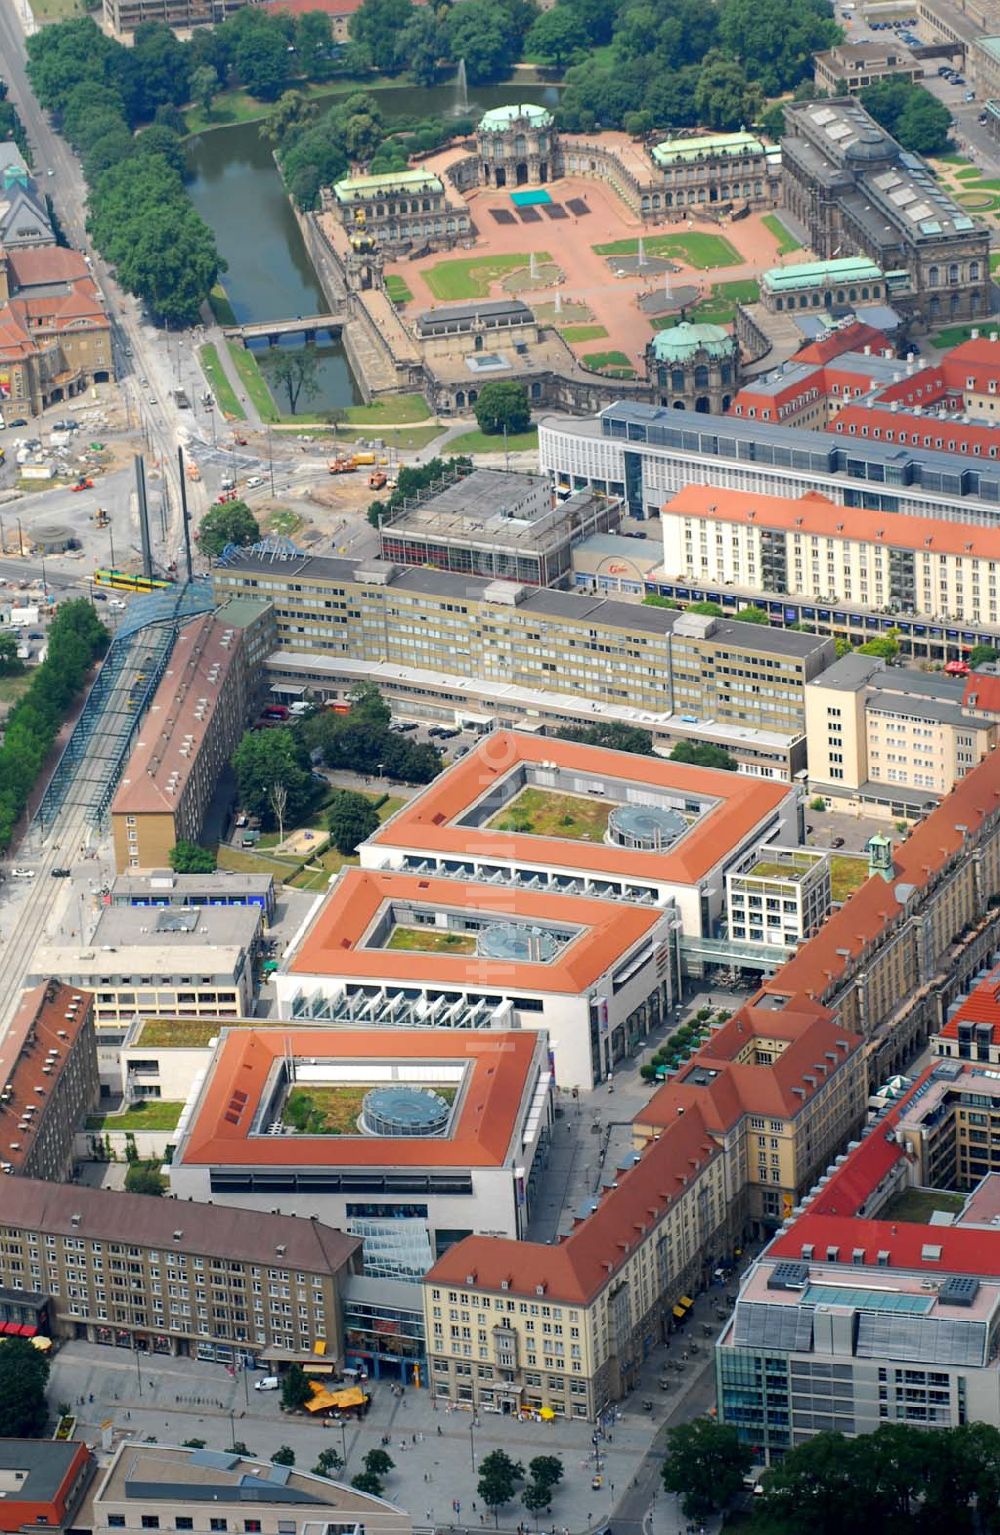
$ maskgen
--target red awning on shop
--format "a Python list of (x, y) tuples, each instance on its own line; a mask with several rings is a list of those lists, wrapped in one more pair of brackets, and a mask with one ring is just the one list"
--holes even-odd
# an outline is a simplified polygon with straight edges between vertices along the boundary
[(35, 1336), (38, 1331), (37, 1326), (10, 1322), (0, 1322), (0, 1335), (8, 1336), (29, 1337)]

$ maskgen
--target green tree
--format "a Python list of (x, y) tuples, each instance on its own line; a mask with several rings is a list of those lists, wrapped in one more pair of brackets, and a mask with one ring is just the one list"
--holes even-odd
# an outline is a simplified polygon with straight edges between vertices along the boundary
[(366, 1453), (363, 1459), (363, 1465), (366, 1472), (379, 1478), (386, 1476), (393, 1470), (395, 1464), (390, 1455), (383, 1448), (373, 1448)]
[(369, 506), (368, 519), (373, 527), (378, 527), (382, 518), (387, 519), (409, 499), (444, 480), (471, 473), (473, 466), (471, 458), (467, 456), (459, 456), (443, 460), (437, 457), (420, 466), (402, 466), (398, 473), (396, 488), (387, 502), (376, 500)]
[(382, 1480), (372, 1472), (362, 1471), (354, 1476), (351, 1483), (352, 1487), (372, 1496), (381, 1497), (384, 1489)]
[(906, 148), (924, 155), (938, 154), (948, 149), (951, 118), (948, 109), (921, 86), (901, 76), (889, 76), (862, 90), (860, 97), (862, 103), (875, 119)]
[(153, 1197), (163, 1197), (165, 1191), (163, 1178), (158, 1162), (131, 1160), (126, 1173), (125, 1184), (126, 1191)]
[(301, 70), (305, 77), (312, 81), (322, 81), (329, 78), (333, 72), (335, 53), (330, 15), (318, 10), (299, 15), (296, 19), (295, 40)]
[(480, 1462), (477, 1488), (481, 1501), (494, 1513), (495, 1521), (498, 1528), (499, 1509), (512, 1500), (515, 1493), (517, 1483), (524, 1479), (524, 1471), (521, 1463), (513, 1461), (503, 1449), (497, 1449), (484, 1456)]
[(483, 432), (489, 435), (502, 434), (505, 430), (512, 435), (527, 431), (530, 425), (530, 405), (526, 387), (517, 381), (492, 380), (483, 385), (474, 408), (478, 425)]
[(288, 728), (246, 732), (237, 748), (233, 761), (242, 805), (248, 813), (259, 815), (273, 826), (277, 818), (273, 801), (275, 787), (283, 788), (287, 796), (284, 808), (284, 818), (293, 823), (309, 806), (313, 797), (313, 783), (305, 763), (305, 752), (296, 732)]
[(141, 23), (135, 30), (132, 47), (118, 61), (118, 77), (124, 80), (129, 99), (132, 121), (148, 121), (153, 118), (158, 107), (164, 104), (179, 106), (189, 99), (190, 81), (189, 50), (178, 39), (170, 26), (160, 20)]
[(459, 0), (449, 11), (447, 25), (449, 51), (454, 60), (465, 60), (469, 84), (477, 84), (502, 79), (508, 74), (517, 55), (518, 43), (507, 22), (502, 7), (491, 0)]
[(287, 396), (290, 414), (295, 415), (300, 396), (304, 394), (308, 398), (314, 397), (319, 391), (318, 369), (319, 359), (315, 345), (311, 343), (293, 350), (273, 347), (266, 357), (265, 370), (271, 382), (283, 388)]
[(727, 55), (740, 62), (748, 77), (757, 82), (765, 94), (773, 96), (794, 86), (810, 70), (813, 55), (830, 47), (842, 38), (843, 32), (833, 19), (831, 6), (815, 0), (723, 0), (720, 10), (719, 40)]
[(877, 1490), (873, 1446), (876, 1435), (849, 1440), (840, 1433), (820, 1433), (793, 1450), (763, 1478), (759, 1512), (768, 1529), (780, 1535), (810, 1531), (812, 1535), (839, 1535), (856, 1527), (859, 1509), (865, 1509), (865, 1522), (873, 1521), (872, 1528), (881, 1524), (885, 1509)]
[(198, 541), (200, 552), (210, 559), (217, 558), (228, 545), (232, 544), (242, 548), (251, 546), (260, 540), (261, 532), (255, 517), (245, 502), (237, 500), (211, 507), (201, 521), (198, 531)]
[(747, 122), (754, 120), (761, 109), (763, 101), (762, 91), (756, 80), (750, 80), (741, 64), (719, 52), (711, 52), (703, 60), (694, 95), (694, 104), (700, 119), (710, 127), (722, 130), (732, 130)]
[(760, 115), (760, 125), (763, 131), (772, 141), (777, 142), (784, 136), (785, 128), (784, 104), (780, 101), (770, 102)]
[(300, 1411), (312, 1396), (309, 1380), (302, 1366), (296, 1363), (291, 1363), (283, 1376), (281, 1383), (281, 1406), (288, 1411)]
[(24, 671), (23, 662), (17, 658), (17, 637), (9, 632), (1, 632), (0, 637), (0, 675), (5, 676), (17, 675)]
[(447, 33), (433, 6), (423, 5), (415, 9), (404, 30), (402, 42), (410, 74), (416, 84), (427, 88), (436, 84), (442, 64), (448, 62), (451, 56)]
[[(667, 1434), (668, 1457), (663, 1464), (662, 1477), (666, 1490), (679, 1494), (684, 1515), (689, 1519), (702, 1520), (727, 1508), (741, 1490), (743, 1478), (752, 1463), (753, 1453), (749, 1446), (742, 1444), (735, 1428), (704, 1417), (672, 1427)], [(805, 1520), (799, 1528), (806, 1529), (810, 1526)]]
[(339, 1453), (331, 1448), (324, 1448), (318, 1455), (316, 1464), (313, 1468), (313, 1474), (328, 1477), (342, 1469), (345, 1463)]
[[(248, 93), (264, 102), (277, 100), (289, 79), (291, 71), (287, 40), (279, 28), (269, 25), (246, 25), (235, 47), (235, 68)], [(263, 12), (251, 11), (265, 23), (272, 19)]]
[(771, 621), (766, 611), (758, 606), (753, 605), (740, 609), (736, 615), (738, 621), (758, 625), (767, 625)]
[(895, 659), (899, 653), (899, 629), (891, 629), (883, 636), (877, 636), (857, 647), (857, 653), (878, 657), (888, 660)]
[(193, 70), (190, 79), (191, 98), (201, 107), (206, 118), (211, 118), (214, 101), (221, 85), (216, 69), (209, 64), (203, 64)]
[(531, 1480), (536, 1483), (553, 1489), (562, 1481), (564, 1474), (564, 1469), (562, 1461), (557, 1455), (542, 1455), (534, 1458), (528, 1463), (528, 1473)]
[(397, 74), (406, 67), (407, 61), (403, 39), (414, 10), (412, 0), (365, 0), (350, 20), (350, 40), (361, 53), (369, 68), (375, 67), (385, 74)]
[(343, 856), (354, 856), (359, 846), (378, 829), (379, 817), (372, 801), (365, 795), (354, 791), (341, 790), (333, 797), (328, 814), (328, 824), (335, 847)]
[(296, 1458), (294, 1450), (289, 1445), (283, 1445), (270, 1457), (273, 1464), (291, 1467), (295, 1465)]
[(972, 670), (988, 665), (994, 664), (1000, 654), (994, 647), (984, 644), (976, 644), (968, 653), (966, 659), (969, 666)]
[(670, 754), (670, 759), (677, 762), (729, 771), (736, 771), (737, 765), (730, 753), (723, 748), (712, 743), (684, 741), (676, 742)]
[(217, 857), (215, 851), (182, 838), (169, 852), (168, 857), (171, 868), (178, 873), (188, 873), (205, 874), (215, 872), (217, 865)]
[(24, 1339), (6, 1338), (0, 1342), (0, 1438), (37, 1438), (44, 1434), (49, 1419), (45, 1392), (49, 1371), (48, 1358)]
[(550, 10), (541, 13), (533, 23), (525, 40), (526, 50), (544, 66), (562, 71), (587, 44), (587, 32), (583, 21), (568, 5), (556, 5)]
[(275, 145), (281, 145), (293, 134), (316, 120), (319, 111), (316, 103), (301, 90), (292, 89), (284, 92), (271, 112), (259, 128), (260, 137)]
[(536, 1528), (537, 1526), (537, 1515), (551, 1506), (553, 1491), (551, 1484), (530, 1480), (523, 1489), (522, 1498), (525, 1507), (532, 1513), (536, 1515)]
[(708, 601), (700, 601), (689, 605), (687, 611), (698, 614), (715, 617), (723, 617), (723, 609), (719, 603)]

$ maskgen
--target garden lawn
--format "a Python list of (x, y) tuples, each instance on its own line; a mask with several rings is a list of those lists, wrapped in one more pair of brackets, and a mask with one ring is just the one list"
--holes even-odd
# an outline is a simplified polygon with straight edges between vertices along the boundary
[[(448, 444), (448, 454), (502, 453), (506, 450), (503, 435), (487, 435), (477, 429), (453, 438)], [(509, 453), (538, 451), (538, 436), (537, 429), (531, 429), (526, 433), (509, 436), (506, 445), (506, 449)]]
[(990, 253), (990, 268), (991, 274), (996, 272), (1000, 267), (1000, 251)]
[(965, 1203), (965, 1195), (956, 1191), (918, 1188), (907, 1188), (892, 1198), (879, 1212), (879, 1219), (887, 1221), (926, 1224), (936, 1210), (956, 1215)]
[[(728, 240), (716, 233), (686, 232), (674, 235), (643, 236), (643, 242), (645, 255), (680, 259), (693, 268), (705, 270), (741, 264), (743, 259)], [(607, 256), (638, 254), (638, 238), (620, 240), (594, 246), (595, 254)]]
[(968, 166), (972, 163), (965, 157), (956, 153), (949, 153), (935, 156), (934, 158), (942, 163), (954, 166)]
[(976, 327), (970, 326), (956, 326), (947, 328), (936, 335), (929, 338), (932, 346), (941, 350), (950, 349), (970, 339), (973, 329), (982, 329), (982, 324)]
[(801, 243), (775, 214), (764, 215), (762, 221), (763, 225), (774, 235), (778, 242), (778, 254), (782, 255), (803, 249)]
[(412, 301), (413, 295), (403, 277), (397, 274), (390, 274), (385, 277), (385, 289), (390, 301), (394, 304), (401, 305)]
[(32, 671), (26, 669), (23, 673), (4, 677), (0, 677), (0, 704), (12, 704), (17, 701), (30, 685), (33, 677)]
[(606, 328), (598, 324), (590, 325), (583, 324), (566, 326), (560, 329), (560, 334), (567, 343), (579, 343), (607, 338), (608, 334)]
[[(167, 1048), (173, 1047), (186, 1048), (206, 1047), (210, 1040), (218, 1034), (222, 1025), (219, 1020), (171, 1018), (147, 1020), (142, 1026), (139, 1040), (144, 1046)], [(231, 1026), (231, 1021), (227, 1020), (225, 1026)]]
[[(398, 428), (380, 427), (378, 433), (386, 445), (399, 451), (419, 451), (428, 445), (446, 429), (441, 424), (431, 424), (426, 426), (418, 426)], [(337, 431), (338, 442), (351, 443), (371, 438), (371, 429), (363, 430)]]
[(397, 926), (393, 930), (385, 947), (391, 950), (397, 950), (474, 955), (476, 948), (476, 941), (474, 933), (462, 933), (431, 927), (417, 927)]
[[(443, 261), (425, 270), (422, 275), (434, 296), (440, 300), (468, 300), (486, 297), (492, 284), (514, 271), (530, 266), (529, 253), (489, 257), (484, 255), (470, 258)], [(552, 263), (552, 257), (547, 252), (536, 252), (536, 259), (539, 265)]]
[(238, 342), (228, 341), (227, 345), (236, 370), (247, 393), (263, 421), (275, 422), (278, 418), (279, 412), (277, 407), (254, 355)]
[(203, 372), (220, 410), (227, 419), (246, 420), (245, 412), (223, 368), (216, 346), (212, 344), (205, 344), (199, 350), (199, 357)]
[(534, 788), (526, 788), (487, 824), (493, 829), (522, 831), (536, 835), (601, 842), (607, 828), (610, 806), (580, 796)]
[(378, 428), (383, 422), (395, 425), (405, 425), (428, 421), (431, 413), (424, 396), (418, 393), (387, 397), (367, 405), (347, 407), (344, 418), (347, 424), (367, 428)]
[(81, 0), (31, 0), (31, 9), (35, 19), (39, 24), (55, 23), (83, 16), (85, 12), (85, 7)]
[(175, 1129), (184, 1106), (183, 1102), (147, 1099), (134, 1104), (125, 1113), (93, 1116), (87, 1118), (86, 1129), (96, 1131), (171, 1131)]
[(635, 371), (627, 355), (620, 351), (613, 350), (609, 351), (584, 354), (580, 359), (586, 366), (595, 371), (613, 374), (614, 376), (631, 378), (635, 377)]

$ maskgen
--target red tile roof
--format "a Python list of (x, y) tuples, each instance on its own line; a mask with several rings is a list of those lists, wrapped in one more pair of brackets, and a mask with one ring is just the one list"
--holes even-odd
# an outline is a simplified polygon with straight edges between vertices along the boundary
[(7, 254), (8, 268), (11, 288), (21, 290), (36, 286), (79, 280), (92, 281), (89, 269), (81, 253), (64, 246), (12, 248)]
[[(559, 894), (515, 890), (393, 872), (345, 868), (287, 968), (292, 975), (344, 976), (351, 979), (396, 980), (435, 985), (463, 985), (492, 988), (527, 987), (541, 992), (579, 995), (663, 919), (662, 910)], [(499, 923), (519, 916), (527, 922), (558, 923), (581, 929), (550, 963), (516, 962), (461, 954), (364, 947), (365, 935), (384, 903), (395, 900), (436, 910), (465, 909), (477, 917), (491, 912)]]
[(977, 671), (972, 673), (966, 678), (962, 702), (965, 709), (983, 713), (1000, 713), (1000, 675)]
[(616, 1173), (616, 1187), (603, 1190), (596, 1210), (579, 1223), (568, 1237), (552, 1245), (477, 1236), (468, 1237), (448, 1250), (424, 1277), (427, 1284), (464, 1286), (468, 1281), (480, 1289), (535, 1295), (542, 1285), (545, 1297), (573, 1304), (588, 1304), (607, 1284), (611, 1276), (628, 1260), (647, 1233), (683, 1195), (692, 1180), (722, 1152), (705, 1123), (700, 1096), (691, 1096), (685, 1114), (674, 1119), (631, 1167)]
[[(511, 1153), (538, 1039), (534, 1031), (468, 1033), (439, 1030), (294, 1028), (227, 1029), (175, 1160), (178, 1165), (282, 1166), (311, 1165), (478, 1167), (502, 1165)], [(417, 1065), (461, 1062), (470, 1066), (451, 1136), (396, 1139), (363, 1136), (272, 1136), (250, 1133), (273, 1068), (289, 1053), (296, 1058), (316, 1058), (384, 1064), (389, 1060)]]
[(892, 412), (884, 404), (868, 407), (858, 403), (843, 408), (827, 428), (828, 432), (845, 436), (866, 437), (870, 440), (925, 447), (966, 457), (988, 458), (992, 448), (994, 457), (1000, 454), (1000, 428), (985, 422), (963, 422), (955, 416), (942, 418), (902, 411)]
[(824, 364), (847, 352), (863, 352), (866, 346), (870, 346), (873, 353), (884, 354), (888, 345), (885, 333), (860, 320), (836, 329), (801, 348), (794, 356), (794, 362)]
[(1000, 964), (992, 969), (974, 989), (962, 998), (956, 1010), (938, 1031), (943, 1038), (957, 1039), (959, 1023), (979, 1024), (988, 1023), (992, 1030), (992, 1044), (1000, 1043)]
[[(545, 866), (694, 885), (787, 800), (790, 786), (753, 777), (514, 731), (495, 731), (375, 832), (372, 843), (448, 855), (473, 854), (486, 858), (518, 858)], [(520, 764), (547, 763), (599, 777), (607, 776), (640, 786), (685, 792), (717, 801), (669, 851), (647, 852), (614, 847), (607, 844), (455, 824), (481, 797)]]
[(762, 984), (765, 992), (788, 996), (802, 993), (820, 1000), (834, 988), (850, 964), (902, 917), (903, 908), (895, 893), (902, 885), (923, 889), (965, 845), (966, 836), (973, 838), (982, 822), (1000, 808), (1000, 754), (994, 752), (984, 758), (894, 850), (893, 879), (886, 883), (879, 874), (867, 879), (774, 976)]
[[(917, 516), (838, 506), (814, 491), (795, 499), (707, 485), (688, 484), (666, 503), (662, 513), (700, 518), (869, 543), (890, 548), (1000, 560), (1000, 528)], [(1000, 447), (1000, 430), (994, 439)]]

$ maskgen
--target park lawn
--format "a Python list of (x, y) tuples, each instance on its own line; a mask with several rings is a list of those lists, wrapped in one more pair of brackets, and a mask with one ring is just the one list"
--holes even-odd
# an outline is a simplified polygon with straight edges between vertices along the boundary
[(867, 861), (865, 858), (833, 855), (830, 859), (831, 887), (832, 901), (842, 902), (869, 878)]
[(412, 301), (413, 295), (403, 277), (397, 274), (388, 274), (385, 278), (385, 290), (392, 303), (398, 305), (404, 304)]
[[(687, 232), (682, 234), (642, 237), (645, 255), (672, 258), (677, 257), (693, 268), (706, 270), (741, 264), (744, 259), (726, 238), (715, 233)], [(592, 248), (596, 254), (606, 256), (638, 254), (638, 237), (596, 245)]]
[(123, 1113), (88, 1116), (85, 1127), (89, 1130), (102, 1131), (171, 1131), (175, 1129), (184, 1107), (184, 1101), (174, 1101), (146, 1099), (136, 1103)]
[(287, 882), (295, 888), (310, 891), (319, 891), (327, 888), (331, 875), (339, 873), (342, 868), (357, 865), (360, 859), (356, 856), (344, 856), (330, 846), (320, 857), (311, 861)]
[(982, 324), (975, 327), (967, 325), (946, 328), (936, 335), (930, 338), (931, 345), (937, 349), (943, 350), (952, 348), (971, 338), (973, 328), (982, 330)]
[(0, 704), (12, 704), (17, 701), (30, 685), (34, 674), (27, 669), (21, 673), (0, 678)]
[(303, 516), (290, 509), (282, 507), (265, 514), (262, 520), (263, 526), (267, 532), (291, 539), (303, 525)]
[(616, 350), (584, 354), (580, 360), (589, 368), (596, 371), (608, 373), (621, 377), (635, 377), (635, 370), (626, 354)]
[(425, 397), (420, 392), (387, 397), (368, 404), (348, 407), (344, 415), (345, 422), (355, 427), (377, 428), (383, 423), (395, 425), (406, 425), (429, 421), (431, 413)]
[(933, 158), (942, 163), (954, 166), (970, 166), (971, 162), (965, 157), (957, 153), (948, 153), (935, 156)]
[(210, 291), (209, 296), (209, 305), (218, 324), (222, 326), (234, 326), (237, 322), (237, 318), (225, 289), (221, 281), (217, 281)]
[(476, 950), (476, 941), (474, 933), (460, 933), (432, 927), (395, 926), (385, 947), (392, 950), (398, 950), (472, 955)]
[(245, 412), (223, 368), (216, 346), (210, 343), (199, 348), (199, 357), (203, 372), (220, 410), (227, 419), (246, 420)]
[[(515, 271), (530, 266), (530, 257), (528, 253), (491, 257), (481, 256), (443, 261), (424, 271), (423, 276), (435, 297), (440, 300), (469, 300), (488, 296), (490, 285)], [(546, 252), (535, 252), (538, 265), (552, 264), (552, 257)]]
[[(299, 1104), (308, 1105), (311, 1110), (312, 1126), (304, 1133), (326, 1135), (355, 1135), (359, 1133), (357, 1123), (365, 1095), (372, 1089), (367, 1085), (324, 1086), (311, 1084), (307, 1087), (296, 1087), (288, 1094), (283, 1121), (287, 1129), (292, 1129), (294, 1121), (287, 1111)], [(303, 1133), (293, 1129), (294, 1134)]]
[(59, 22), (83, 16), (86, 12), (82, 0), (31, 0), (31, 9), (36, 21), (42, 24)]
[(255, 356), (239, 342), (227, 341), (229, 352), (241, 381), (249, 397), (264, 422), (276, 422), (279, 417), (279, 412)]
[(529, 787), (523, 790), (501, 811), (486, 824), (492, 829), (517, 831), (572, 840), (602, 841), (608, 824), (610, 806), (586, 797)]
[(221, 843), (218, 848), (217, 862), (220, 869), (244, 873), (263, 874), (271, 874), (280, 880), (290, 882), (290, 876), (299, 868), (300, 860), (264, 855), (250, 849), (238, 849)]
[(775, 214), (769, 214), (762, 217), (762, 223), (778, 241), (778, 254), (782, 255), (803, 249), (801, 243)]
[[(185, 121), (189, 134), (204, 133), (236, 124), (264, 120), (274, 111), (274, 102), (265, 102), (253, 97), (240, 88), (221, 92), (215, 97), (209, 115), (200, 106), (191, 102), (184, 110)], [(321, 112), (329, 99), (373, 88), (410, 87), (412, 83), (405, 77), (366, 76), (362, 78), (342, 78), (335, 82), (307, 82), (301, 77), (289, 80), (286, 88), (299, 90), (304, 95), (315, 101)]]
[(720, 299), (737, 303), (753, 303), (758, 301), (760, 292), (758, 281), (751, 278), (712, 284), (712, 295)]
[(996, 272), (1000, 267), (1000, 251), (990, 253), (990, 268), (991, 274)]
[(503, 453), (505, 450), (510, 453), (538, 451), (538, 430), (534, 428), (524, 433), (509, 436), (505, 445), (503, 435), (488, 435), (480, 431), (474, 430), (452, 439), (448, 445), (448, 454)]
[(608, 335), (607, 329), (599, 324), (589, 325), (583, 324), (566, 326), (560, 329), (561, 336), (568, 343), (580, 343), (593, 340), (605, 339)]

